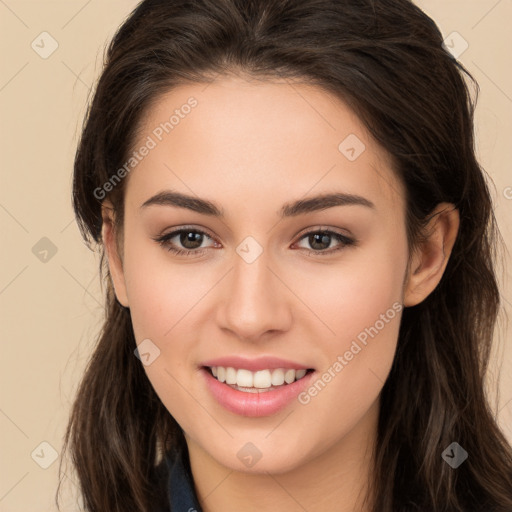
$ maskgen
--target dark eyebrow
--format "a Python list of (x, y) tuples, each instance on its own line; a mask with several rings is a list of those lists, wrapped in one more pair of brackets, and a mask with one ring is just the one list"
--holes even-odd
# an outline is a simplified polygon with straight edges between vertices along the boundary
[[(370, 208), (375, 208), (374, 204), (365, 198), (354, 194), (338, 193), (329, 193), (295, 201), (291, 203), (287, 203), (280, 209), (280, 217), (289, 217), (322, 210), (337, 206), (358, 205)], [(224, 217), (224, 211), (213, 202), (170, 190), (161, 192), (150, 198), (142, 204), (141, 209), (153, 205), (172, 206), (189, 209), (198, 213), (218, 217)]]
[(337, 206), (358, 205), (374, 209), (375, 205), (367, 199), (358, 195), (342, 193), (329, 193), (299, 200), (292, 203), (286, 203), (281, 210), (281, 217), (295, 216), (298, 215), (326, 209)]
[(141, 209), (145, 208), (152, 205), (174, 206), (191, 210), (201, 214), (219, 217), (224, 217), (223, 209), (218, 208), (213, 202), (170, 190), (161, 192), (150, 198), (142, 204)]

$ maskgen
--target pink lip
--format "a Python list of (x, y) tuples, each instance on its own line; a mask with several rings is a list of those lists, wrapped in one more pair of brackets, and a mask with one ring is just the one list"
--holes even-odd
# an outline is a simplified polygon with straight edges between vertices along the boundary
[[(268, 416), (276, 413), (283, 409), (289, 404), (308, 386), (316, 372), (310, 372), (300, 379), (291, 384), (285, 384), (278, 389), (270, 391), (265, 391), (257, 393), (251, 393), (239, 391), (226, 384), (219, 381), (211, 375), (208, 369), (202, 367), (201, 372), (209, 390), (218, 403), (228, 410), (241, 416), (250, 417), (259, 417)], [(299, 365), (298, 369), (302, 368), (307, 369)]]
[(271, 356), (267, 356), (251, 359), (244, 358), (239, 356), (229, 356), (227, 357), (219, 358), (203, 362), (200, 366), (206, 366), (211, 367), (215, 366), (230, 367), (237, 369), (246, 369), (254, 372), (259, 370), (283, 368), (284, 369), (308, 369), (312, 367), (305, 366), (299, 363), (278, 358)]

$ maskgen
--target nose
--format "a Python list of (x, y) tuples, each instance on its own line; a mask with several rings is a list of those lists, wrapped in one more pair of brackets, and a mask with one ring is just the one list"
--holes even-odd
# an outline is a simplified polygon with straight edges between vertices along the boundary
[(237, 337), (250, 341), (257, 341), (269, 333), (275, 334), (280, 331), (285, 331), (289, 329), (292, 321), (291, 294), (283, 283), (283, 279), (267, 257), (265, 250), (254, 262), (249, 263), (237, 254), (234, 257), (234, 269), (226, 276), (224, 300), (219, 301), (219, 306), (217, 310), (217, 323), (222, 329), (226, 329), (237, 335)]

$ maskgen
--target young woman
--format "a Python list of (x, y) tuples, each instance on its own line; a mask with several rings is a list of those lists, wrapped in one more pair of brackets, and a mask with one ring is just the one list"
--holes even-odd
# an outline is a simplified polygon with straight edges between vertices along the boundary
[(512, 450), (496, 423), (484, 392), (484, 377), (500, 300), (493, 263), (498, 236), (485, 177), (474, 156), (473, 99), (466, 81), (472, 78), (444, 48), (442, 37), (433, 21), (408, 0), (198, 0), (193, 2), (145, 0), (136, 8), (114, 37), (86, 119), (75, 162), (73, 197), (78, 223), (86, 241), (98, 243), (107, 285), (105, 323), (74, 404), (65, 440), (78, 476), (87, 511), (217, 511), (501, 512), (512, 511)]

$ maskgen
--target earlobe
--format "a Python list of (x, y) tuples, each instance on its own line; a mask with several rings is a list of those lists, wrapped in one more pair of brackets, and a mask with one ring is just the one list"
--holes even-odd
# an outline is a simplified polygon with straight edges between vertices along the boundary
[(452, 203), (440, 203), (431, 214), (431, 218), (425, 230), (426, 238), (415, 250), (412, 256), (404, 289), (404, 306), (413, 306), (422, 302), (437, 286), (441, 280), (449, 260), (458, 232), (460, 220), (458, 211)]
[(109, 270), (116, 297), (120, 304), (125, 307), (129, 307), (122, 259), (118, 251), (116, 240), (114, 217), (114, 209), (112, 204), (109, 200), (105, 200), (102, 204), (102, 239), (105, 250)]

